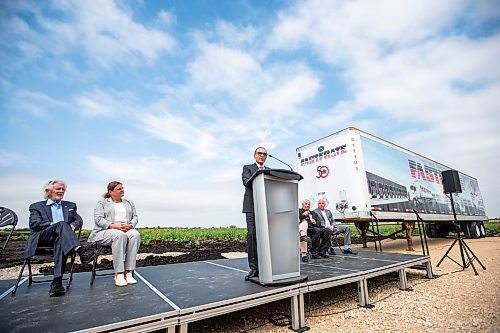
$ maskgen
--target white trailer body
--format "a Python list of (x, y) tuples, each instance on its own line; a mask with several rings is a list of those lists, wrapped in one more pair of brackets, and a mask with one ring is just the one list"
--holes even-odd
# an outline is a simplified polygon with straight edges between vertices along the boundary
[[(360, 221), (370, 219), (370, 211), (380, 220), (399, 220), (416, 221), (416, 215), (413, 211), (414, 208), (425, 221), (446, 221), (453, 222), (453, 213), (448, 195), (444, 194), (441, 172), (451, 168), (384, 140), (357, 129), (351, 127), (300, 147), (296, 149), (298, 166), (298, 171), (304, 178), (299, 184), (299, 200), (307, 199), (311, 200), (311, 207), (316, 207), (318, 198), (326, 198), (329, 204), (329, 208), (337, 219)], [(453, 193), (457, 217), (458, 221), (482, 221), (487, 220), (486, 212), (477, 180), (471, 176), (458, 172), (463, 193)]]

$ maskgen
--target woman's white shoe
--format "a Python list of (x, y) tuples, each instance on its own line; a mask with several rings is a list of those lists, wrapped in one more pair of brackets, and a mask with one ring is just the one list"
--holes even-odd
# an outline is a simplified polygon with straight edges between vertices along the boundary
[(136, 284), (138, 282), (133, 276), (131, 272), (127, 272), (125, 275), (125, 279), (128, 284)]
[(123, 273), (122, 273), (115, 275), (115, 285), (120, 287), (125, 286), (128, 284), (126, 279), (125, 278)]

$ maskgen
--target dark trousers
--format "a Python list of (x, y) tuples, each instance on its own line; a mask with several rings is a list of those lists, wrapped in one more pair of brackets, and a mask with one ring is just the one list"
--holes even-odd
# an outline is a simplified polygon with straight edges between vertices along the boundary
[(314, 256), (320, 253), (326, 253), (330, 246), (330, 242), (332, 231), (328, 228), (311, 227), (307, 229), (307, 234), (312, 240), (312, 247), (311, 251)]
[(77, 236), (68, 223), (63, 222), (59, 222), (39, 232), (38, 246), (53, 246), (54, 260), (54, 279), (61, 277), (64, 273), (67, 258), (70, 253), (75, 247), (80, 246), (80, 243)]
[(246, 244), (247, 248), (249, 268), (253, 270), (258, 270), (258, 262), (257, 243), (256, 234), (255, 221), (255, 217), (254, 213), (246, 213), (247, 235), (247, 242)]

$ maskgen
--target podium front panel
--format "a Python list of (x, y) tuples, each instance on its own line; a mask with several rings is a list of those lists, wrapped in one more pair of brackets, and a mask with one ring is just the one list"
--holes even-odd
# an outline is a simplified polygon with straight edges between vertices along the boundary
[(272, 269), (273, 280), (298, 276), (300, 275), (299, 237), (298, 220), (298, 202), (297, 204), (298, 187), (297, 183), (293, 181), (283, 181), (265, 177), (265, 189), (267, 201), (267, 214), (269, 233), (269, 244), (273, 259), (271, 263)]
[(282, 279), (300, 276), (300, 262), (298, 216), (298, 181), (282, 179), (268, 175), (260, 174), (253, 180), (253, 189), (258, 255), (259, 281), (269, 283)]

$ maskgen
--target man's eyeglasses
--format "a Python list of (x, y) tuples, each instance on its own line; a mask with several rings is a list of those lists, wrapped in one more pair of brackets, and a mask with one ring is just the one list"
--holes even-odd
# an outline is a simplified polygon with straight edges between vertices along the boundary
[(256, 152), (256, 155), (265, 156), (269, 155), (268, 154), (264, 152)]

